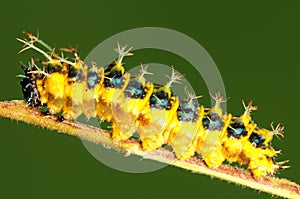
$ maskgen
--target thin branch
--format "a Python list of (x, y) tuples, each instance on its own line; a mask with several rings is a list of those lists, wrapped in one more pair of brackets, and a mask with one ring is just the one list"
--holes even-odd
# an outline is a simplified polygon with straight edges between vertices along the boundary
[(192, 171), (192, 172), (204, 174), (254, 189), (275, 195), (287, 198), (300, 198), (300, 186), (297, 184), (286, 179), (281, 179), (273, 177), (265, 177), (259, 180), (253, 178), (250, 172), (246, 170), (224, 164), (215, 169), (208, 168), (201, 159), (193, 157), (184, 161), (176, 159), (173, 152), (161, 148), (155, 151), (149, 152), (143, 151), (139, 142), (134, 140), (120, 141), (114, 141), (111, 137), (110, 133), (101, 129), (87, 125), (68, 121), (59, 121), (57, 117), (43, 114), (42, 112), (36, 109), (26, 106), (25, 102), (21, 100), (13, 100), (8, 102), (0, 102), (0, 116), (36, 125), (84, 139), (98, 144), (102, 144), (120, 150), (127, 152), (127, 154), (134, 154), (139, 155), (146, 159), (150, 159), (165, 163)]

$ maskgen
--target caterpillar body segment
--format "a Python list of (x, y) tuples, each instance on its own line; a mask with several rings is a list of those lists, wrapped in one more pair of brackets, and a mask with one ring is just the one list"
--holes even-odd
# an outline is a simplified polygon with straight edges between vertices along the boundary
[(146, 104), (141, 114), (139, 125), (137, 131), (139, 135), (142, 142), (142, 147), (146, 150), (153, 150), (158, 148), (165, 143), (164, 132), (167, 127), (170, 123), (173, 117), (176, 113), (177, 109), (179, 105), (179, 100), (171, 91), (169, 86), (154, 86), (153, 91), (148, 102)]
[(146, 81), (144, 77), (145, 74), (151, 74), (147, 72), (147, 66), (141, 65), (142, 69), (140, 74), (136, 76), (131, 76), (129, 81), (123, 93), (119, 94), (121, 95), (113, 101), (112, 106), (113, 122), (112, 120), (113, 126), (112, 137), (116, 140), (125, 140), (131, 137), (137, 130), (139, 123), (139, 117), (150, 98), (153, 91), (154, 85), (151, 83)]
[(130, 74), (125, 72), (122, 61), (125, 56), (130, 56), (134, 54), (130, 53), (131, 48), (127, 49), (126, 50), (127, 45), (123, 47), (118, 44), (118, 46), (115, 50), (118, 54), (118, 59), (109, 65), (104, 69), (104, 79), (102, 88), (99, 92), (100, 97), (98, 98), (97, 107), (97, 115), (100, 120), (112, 121), (112, 102), (116, 99), (122, 94), (128, 83), (130, 79)]
[(245, 108), (245, 113), (240, 116), (232, 119), (231, 123), (230, 121), (230, 126), (227, 127), (227, 130), (222, 140), (222, 151), (224, 156), (227, 161), (231, 162), (235, 162), (238, 160), (239, 156), (243, 149), (245, 143), (248, 139), (252, 133), (256, 125), (252, 120), (251, 115), (250, 115), (252, 111), (257, 109), (257, 107), (253, 107), (251, 102), (250, 101), (247, 107), (246, 107), (243, 101), (243, 104)]
[(222, 164), (225, 159), (222, 153), (222, 138), (226, 130), (230, 123), (231, 118), (232, 118), (231, 114), (224, 114), (219, 104), (224, 101), (220, 94), (218, 92), (214, 98), (215, 100), (215, 106), (208, 111), (206, 113), (202, 122), (203, 127), (204, 131), (199, 138), (198, 142), (197, 153), (201, 154), (202, 157), (205, 161), (208, 166), (213, 168), (218, 166)]
[(171, 146), (176, 155), (180, 159), (185, 159), (189, 158), (195, 154), (198, 140), (200, 133), (203, 132), (202, 120), (204, 115), (204, 107), (192, 102), (191, 100), (180, 100), (180, 104), (177, 110), (177, 114), (173, 118), (169, 127), (165, 132), (166, 143)]
[(85, 82), (85, 78), (83, 75), (84, 66), (82, 62), (81, 61), (77, 61), (74, 65), (68, 65), (68, 69), (67, 78), (65, 78), (64, 92), (64, 96), (63, 101), (64, 102), (62, 115), (65, 119), (70, 120), (74, 119), (78, 117), (82, 114), (83, 106), (84, 89), (86, 86)]
[[(31, 48), (41, 53), (47, 60), (40, 67), (32, 60), (28, 67), (23, 65), (24, 75), (20, 75), (23, 95), (28, 105), (35, 107), (46, 106), (50, 114), (56, 114), (61, 113), (66, 120), (73, 120), (83, 113), (88, 118), (93, 117), (112, 122), (112, 138), (117, 141), (130, 139), (137, 132), (142, 148), (146, 151), (154, 150), (164, 145), (170, 145), (178, 159), (188, 159), (196, 153), (201, 155), (208, 167), (214, 168), (222, 164), (225, 160), (247, 165), (256, 179), (269, 174), (274, 174), (277, 170), (289, 167), (282, 165), (287, 161), (275, 162), (276, 156), (280, 153), (271, 146), (273, 136), (283, 136), (283, 128), (280, 124), (275, 128), (271, 126), (272, 130), (261, 128), (252, 120), (251, 112), (256, 109), (251, 102), (246, 106), (243, 101), (245, 111), (240, 117), (234, 117), (228, 113), (224, 113), (219, 104), (224, 101), (218, 92), (214, 97), (215, 105), (211, 108), (205, 108), (192, 100), (196, 98), (188, 93), (188, 99), (179, 99), (171, 90), (172, 84), (181, 81), (181, 76), (173, 69), (168, 82), (164, 85), (157, 85), (146, 80), (144, 76), (147, 72), (147, 67), (142, 65), (141, 73), (135, 76), (126, 72), (122, 62), (125, 56), (131, 56), (130, 49), (119, 46), (115, 49), (119, 56), (116, 61), (105, 67), (98, 67), (94, 64), (90, 67), (83, 63), (74, 49), (61, 49), (65, 52), (71, 52), (75, 57), (73, 62), (64, 58), (63, 54), (59, 57), (50, 47), (33, 35), (26, 33), (30, 40), (17, 39), (26, 45), (21, 52)], [(50, 52), (46, 53), (34, 44), (40, 44)]]
[(283, 135), (282, 131), (283, 127), (279, 123), (275, 129), (274, 129), (272, 125), (272, 131), (262, 128), (256, 127), (253, 132), (245, 143), (242, 151), (239, 157), (238, 162), (242, 164), (246, 164), (251, 171), (255, 178), (260, 178), (268, 174), (274, 174), (277, 170), (289, 168), (289, 166), (283, 166), (284, 162), (285, 163), (289, 161), (278, 162), (276, 163), (274, 159), (281, 151), (275, 151), (271, 145), (271, 141), (274, 135), (278, 134)]
[(97, 107), (98, 101), (100, 97), (104, 79), (104, 68), (102, 67), (98, 67), (94, 64), (93, 63), (92, 67), (84, 66), (83, 74), (84, 82), (85, 86), (83, 88), (82, 109), (83, 113), (87, 118), (96, 117), (97, 115)]
[(64, 94), (65, 80), (67, 77), (65, 64), (61, 64), (60, 62), (54, 62), (49, 64), (48, 69), (48, 74), (45, 78), (43, 82), (43, 88), (40, 88), (40, 90), (45, 90), (41, 92), (46, 94), (43, 96), (45, 100), (45, 104), (47, 104), (48, 110), (50, 114), (57, 114), (61, 112), (63, 110), (64, 106)]

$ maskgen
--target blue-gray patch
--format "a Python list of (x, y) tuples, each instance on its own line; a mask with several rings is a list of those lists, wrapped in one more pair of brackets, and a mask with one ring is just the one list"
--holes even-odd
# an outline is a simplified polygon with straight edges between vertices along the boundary
[(144, 87), (143, 84), (139, 81), (140, 80), (135, 78), (137, 77), (131, 76), (131, 78), (127, 86), (127, 87), (124, 92), (125, 92), (126, 97), (138, 99), (140, 98), (141, 100), (145, 95)]
[(249, 138), (249, 140), (251, 143), (255, 143), (255, 147), (257, 148), (264, 147), (264, 143), (265, 139), (262, 135), (256, 133), (252, 133)]
[(121, 71), (119, 70), (112, 70), (114, 71), (109, 71), (110, 73), (104, 76), (107, 78), (104, 79), (104, 83), (105, 87), (107, 87), (119, 89), (123, 88), (124, 83), (123, 80), (123, 75)]
[(236, 121), (235, 123), (231, 124), (231, 126), (227, 128), (227, 136), (229, 137), (233, 137), (238, 139), (243, 136), (246, 136), (248, 134), (248, 130), (247, 132), (243, 122), (240, 120)]
[(208, 116), (208, 118), (204, 118), (202, 122), (202, 123), (205, 128), (205, 129), (214, 130), (221, 130), (223, 128), (224, 124), (224, 123), (221, 119), (219, 115), (216, 113), (210, 113)]
[(198, 105), (197, 105), (193, 103), (189, 103), (188, 101), (182, 100), (180, 103), (179, 108), (177, 110), (177, 116), (179, 120), (184, 122), (191, 121), (197, 121), (198, 117), (198, 115), (197, 111)]
[(169, 106), (169, 100), (170, 100), (167, 93), (163, 91), (159, 91), (159, 92), (152, 93), (152, 94), (150, 98), (150, 106), (155, 108), (162, 109), (167, 109)]
[(87, 83), (88, 89), (94, 89), (95, 86), (100, 82), (100, 78), (97, 73), (96, 71), (91, 69), (91, 70), (88, 71), (87, 78)]
[(76, 82), (81, 82), (83, 79), (83, 70), (81, 69), (80, 68), (77, 72), (75, 79)]

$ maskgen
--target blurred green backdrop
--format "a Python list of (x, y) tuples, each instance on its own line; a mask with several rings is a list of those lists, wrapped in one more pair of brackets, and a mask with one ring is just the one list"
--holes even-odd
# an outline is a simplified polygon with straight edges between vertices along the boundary
[[(240, 115), (242, 110), (241, 99), (252, 99), (260, 109), (253, 114), (254, 120), (264, 127), (268, 127), (270, 122), (282, 122), (286, 128), (286, 137), (282, 140), (273, 140), (273, 146), (277, 149), (282, 149), (283, 156), (279, 160), (290, 159), (291, 168), (276, 175), (300, 183), (300, 172), (298, 119), (300, 110), (298, 102), (300, 96), (299, 87), (299, 63), (300, 29), (299, 25), (300, 15), (300, 2), (295, 0), (286, 2), (278, 1), (186, 1), (178, 3), (171, 1), (132, 2), (126, 1), (101, 1), (97, 3), (86, 1), (55, 1), (47, 2), (31, 0), (17, 3), (10, 1), (1, 6), (2, 29), (1, 34), (1, 55), (2, 71), (0, 80), (1, 100), (23, 99), (18, 80), (15, 76), (21, 73), (19, 61), (29, 59), (30, 53), (17, 55), (21, 45), (14, 38), (23, 36), (21, 31), (26, 30), (34, 33), (39, 30), (41, 37), (51, 45), (62, 47), (79, 44), (79, 53), (83, 59), (96, 45), (110, 36), (132, 28), (150, 26), (170, 28), (188, 35), (200, 43), (212, 57), (221, 72), (229, 98), (227, 111)], [(202, 175), (194, 174), (179, 168), (167, 167), (161, 170), (144, 174), (132, 174), (116, 171), (100, 163), (90, 155), (78, 139), (0, 117), (1, 137), (1, 198), (107, 198), (187, 198), (217, 197), (246, 198), (269, 198), (270, 195), (244, 188)], [(181, 66), (187, 63), (176, 56), (165, 52), (150, 50), (141, 53), (128, 60), (127, 64), (153, 61)], [(192, 78), (192, 72), (181, 70), (196, 86), (198, 94), (204, 86), (197, 82), (201, 79)]]

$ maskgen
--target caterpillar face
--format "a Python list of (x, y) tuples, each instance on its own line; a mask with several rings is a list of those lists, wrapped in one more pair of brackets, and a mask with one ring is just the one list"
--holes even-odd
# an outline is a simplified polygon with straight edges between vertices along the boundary
[(172, 92), (171, 85), (181, 80), (181, 76), (173, 69), (168, 82), (164, 85), (158, 85), (147, 81), (144, 75), (152, 73), (147, 72), (147, 66), (141, 65), (140, 74), (134, 75), (126, 73), (122, 61), (125, 56), (132, 55), (126, 47), (119, 46), (115, 49), (118, 54), (118, 58), (106, 67), (88, 66), (80, 59), (75, 50), (64, 50), (75, 54), (75, 61), (71, 62), (55, 54), (54, 50), (49, 54), (37, 47), (34, 42), (44, 44), (36, 38), (33, 42), (17, 39), (25, 44), (26, 48), (33, 48), (41, 53), (47, 59), (39, 68), (33, 61), (29, 67), (22, 66), (24, 73), (20, 82), (25, 100), (31, 106), (38, 107), (46, 104), (50, 114), (56, 114), (61, 113), (65, 119), (72, 120), (83, 114), (88, 118), (93, 117), (112, 122), (112, 139), (117, 140), (125, 140), (137, 133), (143, 149), (147, 151), (154, 150), (165, 144), (170, 145), (178, 159), (188, 159), (196, 153), (201, 155), (207, 166), (214, 168), (222, 164), (224, 160), (245, 164), (252, 172), (255, 178), (259, 178), (268, 174), (272, 174), (278, 170), (284, 168), (281, 163), (276, 163), (274, 159), (278, 153), (271, 145), (273, 136), (282, 135), (283, 126), (279, 125), (271, 130), (258, 127), (252, 119), (250, 113), (257, 108), (250, 103), (246, 106), (243, 101), (245, 112), (236, 118), (230, 114), (224, 113), (219, 104), (224, 101), (219, 93), (214, 96), (215, 106), (211, 108), (205, 108), (194, 101), (196, 97), (188, 93), (188, 98), (180, 99)]

